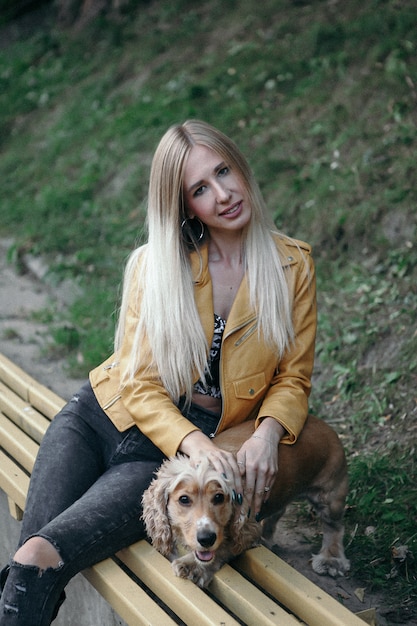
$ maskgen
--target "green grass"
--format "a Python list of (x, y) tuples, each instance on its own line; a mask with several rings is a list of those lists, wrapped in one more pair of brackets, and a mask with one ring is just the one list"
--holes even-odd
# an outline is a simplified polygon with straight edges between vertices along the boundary
[[(356, 574), (370, 588), (394, 590), (393, 606), (417, 595), (416, 571), (411, 558), (398, 568), (396, 579), (389, 578), (392, 547), (407, 543), (416, 563), (417, 551), (411, 524), (416, 523), (415, 480), (417, 349), (417, 232), (415, 179), (417, 76), (416, 54), (417, 16), (413, 0), (353, 0), (344, 3), (236, 0), (212, 0), (199, 6), (189, 0), (140, 2), (116, 20), (101, 18), (77, 35), (58, 28), (51, 16), (0, 50), (0, 232), (16, 239), (9, 257), (18, 261), (26, 251), (46, 257), (50, 265), (49, 281), (72, 279), (84, 294), (63, 312), (45, 311), (45, 320), (55, 341), (49, 352), (67, 354), (72, 371), (80, 376), (109, 354), (123, 264), (137, 241), (146, 238), (144, 223), (149, 165), (157, 141), (170, 124), (192, 117), (204, 118), (232, 136), (248, 156), (278, 228), (313, 244), (318, 276), (319, 325), (312, 409), (336, 426), (348, 453), (352, 487), (348, 511), (349, 553)], [(374, 524), (373, 535), (364, 531)]]
[(394, 443), (392, 449), (382, 455), (378, 454), (367, 455), (355, 458), (350, 465), (352, 487), (349, 498), (349, 506), (346, 518), (348, 550), (354, 553), (355, 557), (352, 561), (352, 575), (367, 581), (367, 593), (375, 591), (385, 593), (390, 602), (390, 616), (389, 623), (407, 623), (407, 619), (415, 617), (417, 597), (416, 581), (417, 577), (417, 562), (415, 558), (417, 547), (417, 490), (416, 483), (415, 450), (401, 450)]

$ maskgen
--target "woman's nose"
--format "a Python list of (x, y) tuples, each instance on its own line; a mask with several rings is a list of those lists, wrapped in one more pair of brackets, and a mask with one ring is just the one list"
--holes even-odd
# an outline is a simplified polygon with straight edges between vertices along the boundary
[(226, 202), (230, 199), (231, 193), (227, 188), (220, 183), (218, 183), (216, 187), (216, 196), (217, 202), (222, 203)]

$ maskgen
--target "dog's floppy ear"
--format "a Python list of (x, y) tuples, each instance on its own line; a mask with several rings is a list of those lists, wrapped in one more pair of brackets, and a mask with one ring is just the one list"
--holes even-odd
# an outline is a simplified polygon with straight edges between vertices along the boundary
[(149, 487), (144, 493), (142, 499), (143, 511), (142, 518), (144, 521), (147, 533), (151, 540), (153, 545), (159, 552), (165, 556), (169, 556), (173, 550), (173, 538), (170, 524), (167, 512), (169, 476), (164, 471), (165, 462), (158, 471), (156, 476), (151, 483)]

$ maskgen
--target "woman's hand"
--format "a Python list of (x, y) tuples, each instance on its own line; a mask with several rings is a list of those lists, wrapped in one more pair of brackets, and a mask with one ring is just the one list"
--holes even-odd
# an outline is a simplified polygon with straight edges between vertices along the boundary
[(233, 483), (236, 496), (236, 501), (239, 506), (243, 501), (243, 485), (241, 472), (235, 457), (232, 453), (222, 450), (208, 437), (200, 431), (193, 431), (184, 438), (179, 447), (179, 452), (183, 453), (190, 457), (191, 464), (195, 466), (199, 464), (203, 458), (207, 458), (218, 473), (225, 475), (224, 476)]
[(245, 496), (255, 514), (259, 514), (262, 504), (268, 500), (268, 493), (275, 481), (278, 470), (278, 445), (286, 430), (273, 417), (267, 417), (262, 422), (255, 432), (242, 446), (237, 454), (237, 462), (242, 477), (245, 476)]

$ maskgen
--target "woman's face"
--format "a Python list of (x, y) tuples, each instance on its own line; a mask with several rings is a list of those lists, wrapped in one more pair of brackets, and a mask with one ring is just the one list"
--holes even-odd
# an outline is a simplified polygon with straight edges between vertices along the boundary
[(240, 232), (249, 222), (251, 215), (251, 208), (249, 204), (246, 191), (239, 176), (230, 167), (216, 152), (204, 146), (196, 145), (191, 149), (186, 163), (184, 175), (184, 198), (189, 218), (197, 217), (206, 225), (211, 234), (219, 231)]

